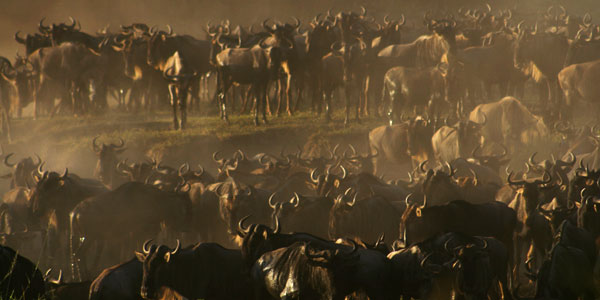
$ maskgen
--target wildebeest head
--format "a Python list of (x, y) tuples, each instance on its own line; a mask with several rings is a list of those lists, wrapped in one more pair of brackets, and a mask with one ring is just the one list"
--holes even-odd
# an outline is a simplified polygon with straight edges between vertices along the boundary
[(584, 188), (589, 195), (596, 195), (600, 194), (600, 187), (597, 183), (600, 178), (600, 170), (591, 169), (583, 166), (583, 161), (580, 161), (580, 166), (576, 169), (574, 178), (569, 182), (568, 192), (567, 199), (569, 205), (580, 203), (582, 199), (581, 196), (582, 190), (583, 192)]
[(36, 154), (37, 162), (36, 162), (30, 157), (22, 159), (16, 163), (9, 163), (10, 157), (15, 153), (11, 153), (6, 155), (4, 159), (4, 164), (8, 167), (12, 169), (12, 172), (2, 176), (1, 178), (7, 179), (10, 178), (12, 187), (25, 187), (30, 188), (35, 185), (34, 179), (31, 173), (36, 171), (42, 162), (41, 158)]
[(494, 275), (493, 274), (492, 267), (489, 254), (487, 250), (487, 241), (480, 239), (482, 245), (472, 244), (468, 244), (454, 249), (454, 253), (456, 260), (452, 267), (458, 272), (457, 277), (457, 286), (458, 292), (468, 297), (473, 297), (477, 299), (486, 299), (488, 291), (492, 284)]
[(511, 172), (507, 179), (509, 185), (515, 189), (520, 188), (521, 194), (525, 202), (525, 211), (529, 214), (533, 212), (540, 204), (540, 195), (543, 189), (547, 189), (551, 187), (551, 185), (549, 185), (552, 181), (551, 175), (547, 172), (545, 172), (543, 178), (541, 179), (534, 180), (531, 182), (524, 180), (515, 181), (512, 179), (513, 173)]
[(158, 246), (154, 245), (149, 246), (151, 240), (147, 240), (142, 247), (143, 252), (137, 252), (135, 253), (138, 260), (142, 263), (143, 269), (142, 282), (140, 290), (140, 295), (145, 299), (158, 299), (160, 289), (169, 279), (172, 274), (168, 271), (169, 264), (178, 253), (180, 250), (180, 243), (177, 239), (177, 246), (172, 250), (163, 245)]
[(418, 117), (413, 120), (409, 120), (407, 128), (407, 150), (409, 155), (414, 156), (421, 156), (422, 154), (427, 152), (428, 148), (431, 148), (431, 138), (433, 134), (434, 127), (432, 123), (428, 120), (422, 117)]
[(170, 32), (158, 31), (154, 31), (154, 27), (150, 30), (151, 36), (147, 42), (147, 64), (157, 69), (159, 69), (161, 65), (165, 63), (168, 57), (170, 57), (176, 50), (175, 45), (170, 38), (173, 34), (172, 30), (170, 26), (168, 26)]
[(130, 181), (139, 182), (146, 182), (146, 180), (152, 173), (154, 168), (158, 165), (158, 161), (154, 160), (138, 163), (134, 163), (128, 164), (126, 159), (119, 162), (116, 167), (117, 171), (128, 178)]
[(113, 184), (114, 177), (118, 175), (116, 172), (116, 167), (119, 161), (117, 156), (121, 154), (126, 150), (123, 139), (120, 139), (120, 144), (107, 144), (103, 143), (99, 146), (96, 142), (99, 137), (95, 137), (92, 142), (93, 149), (98, 159), (95, 170), (95, 175), (105, 184)]
[(277, 238), (279, 238), (281, 229), (278, 217), (274, 217), (275, 227), (274, 229), (262, 224), (251, 224), (246, 228), (243, 223), (251, 216), (247, 215), (238, 221), (237, 230), (237, 234), (243, 238), (241, 249), (242, 256), (245, 258), (248, 268), (251, 268), (255, 261), (264, 253), (277, 249), (278, 242)]
[(324, 173), (326, 174), (316, 175), (317, 169), (313, 169), (310, 174), (310, 177), (316, 192), (320, 196), (327, 197), (331, 196), (335, 196), (341, 185), (343, 181), (347, 178), (348, 174), (345, 168), (340, 165), (339, 167), (342, 173), (341, 176), (331, 173), (333, 166), (329, 165)]
[(482, 146), (478, 145), (472, 150), (472, 157), (476, 159), (480, 165), (487, 167), (497, 172), (500, 172), (501, 166), (508, 164), (510, 161), (510, 157), (507, 157), (508, 152), (507, 148), (503, 145), (501, 145), (503, 150), (502, 154), (496, 155), (482, 155), (480, 152)]
[(430, 205), (443, 204), (455, 200), (461, 199), (461, 194), (456, 184), (453, 179), (456, 170), (447, 162), (445, 166), (449, 170), (445, 171), (442, 169), (435, 170), (430, 169), (425, 171), (424, 167), (426, 162), (425, 160), (420, 166), (421, 171), (426, 174), (426, 177), (422, 184), (421, 191), (424, 196), (424, 204), (429, 203)]
[[(481, 123), (477, 123), (470, 120), (461, 120), (451, 127), (453, 128), (456, 133), (461, 157), (468, 157), (471, 153), (469, 150), (475, 149), (481, 142), (481, 131), (487, 122), (487, 117), (483, 113), (483, 120)], [(450, 131), (451, 134), (454, 131)]]
[[(591, 233), (594, 238), (600, 237), (600, 214), (599, 210), (600, 202), (597, 197), (586, 195), (582, 195), (582, 201), (577, 211), (577, 226), (586, 230)], [(586, 194), (585, 190), (581, 193)]]
[(356, 173), (365, 172), (371, 174), (374, 172), (373, 158), (377, 157), (379, 154), (377, 150), (375, 150), (375, 153), (363, 155), (358, 154), (355, 148), (350, 144), (349, 145), (350, 149), (352, 150), (352, 154), (348, 156), (345, 151), (343, 156), (345, 161), (349, 162), (358, 172)]
[(576, 160), (576, 156), (571, 152), (569, 152), (569, 159), (565, 160), (555, 159), (552, 154), (552, 160), (544, 160), (540, 162), (535, 162), (535, 157), (537, 153), (533, 153), (532, 155), (526, 163), (527, 170), (526, 172), (528, 175), (532, 173), (538, 176), (542, 175), (544, 172), (548, 172), (556, 180), (559, 185), (565, 184), (569, 181), (567, 175), (572, 169), (575, 164)]
[(36, 74), (34, 67), (27, 58), (17, 55), (17, 57), (14, 66), (12, 66), (9, 60), (4, 57), (0, 57), (0, 76), (15, 88), (18, 96), (19, 107), (24, 107), (32, 101), (32, 80)]
[(216, 188), (215, 192), (219, 199), (219, 206), (222, 219), (226, 221), (230, 234), (234, 234), (238, 228), (238, 222), (245, 216), (255, 213), (254, 208), (256, 205), (254, 196), (256, 192), (255, 188), (241, 183), (230, 177)]
[(335, 200), (333, 206), (330, 211), (329, 226), (329, 237), (332, 239), (343, 236), (347, 233), (343, 232), (336, 232), (335, 230), (342, 227), (340, 223), (348, 222), (349, 221), (347, 216), (351, 213), (356, 203), (358, 193), (352, 190), (352, 188), (348, 188), (343, 195), (338, 195)]
[(68, 169), (65, 169), (65, 171), (62, 175), (55, 172), (50, 172), (46, 171), (42, 173), (41, 170), (43, 163), (38, 168), (37, 173), (34, 177), (37, 183), (30, 196), (29, 202), (31, 206), (33, 214), (38, 217), (43, 216), (51, 210), (66, 204), (71, 199), (65, 199), (65, 194), (68, 193), (69, 187)]
[(19, 31), (17, 31), (14, 37), (17, 42), (24, 45), (26, 50), (26, 55), (28, 56), (32, 53), (39, 49), (44, 47), (48, 47), (52, 46), (52, 42), (49, 36), (41, 35), (37, 33), (32, 35), (28, 33), (25, 38), (22, 38)]
[(308, 35), (307, 46), (307, 57), (316, 61), (320, 61), (321, 58), (329, 52), (332, 42), (336, 40), (335, 34), (333, 30), (333, 23), (327, 19), (323, 20), (319, 20), (319, 16), (317, 16), (311, 21), (310, 25), (312, 28)]

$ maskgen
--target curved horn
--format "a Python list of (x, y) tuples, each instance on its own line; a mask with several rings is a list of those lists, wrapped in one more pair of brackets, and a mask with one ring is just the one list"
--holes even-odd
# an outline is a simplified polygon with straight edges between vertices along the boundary
[(40, 21), (38, 27), (40, 31), (45, 32), (49, 31), (50, 29), (50, 27), (46, 26), (43, 25), (43, 23), (45, 19), (45, 17), (43, 17)]
[[(546, 170), (544, 170), (544, 173), (542, 177), (542, 180), (536, 180), (533, 182), (539, 185), (549, 184), (552, 180), (550, 173)], [(544, 181), (545, 178), (547, 178), (548, 179)]]
[(361, 6), (361, 16), (364, 17), (367, 15), (367, 10), (362, 4)]
[(507, 181), (509, 184), (510, 185), (523, 185), (527, 182), (523, 180), (519, 181), (512, 181), (513, 172), (512, 170), (508, 176)]
[(293, 203), (292, 201), (291, 203), (295, 206), (293, 207), (298, 208), (300, 203), (300, 197), (295, 191), (294, 193), (294, 198), (292, 198)]
[(150, 250), (148, 246), (149, 246), (152, 241), (152, 239), (148, 239), (148, 240), (144, 242), (142, 249), (144, 254), (149, 254)]
[(399, 21), (398, 20), (397, 25), (401, 27), (402, 26), (404, 26), (406, 22), (406, 18), (405, 18), (404, 14), (401, 14), (401, 21)]
[(15, 154), (13, 153), (11, 153), (7, 155), (4, 160), (4, 164), (8, 167), (11, 168), (15, 166), (16, 164), (17, 163), (12, 164), (11, 165), (8, 161), (11, 156)]
[(427, 172), (424, 168), (428, 161), (429, 160), (425, 160), (419, 165), (419, 169), (424, 173), (428, 173)]
[(182, 177), (190, 171), (190, 167), (189, 163), (186, 162), (180, 166), (178, 170), (178, 174), (181, 178)]
[(95, 136), (97, 137), (94, 137), (92, 142), (93, 146), (95, 152), (99, 152), (100, 151), (100, 147), (98, 146), (96, 142), (99, 137), (100, 136)]
[(26, 40), (22, 38), (19, 36), (20, 32), (21, 31), (17, 31), (14, 36), (15, 41), (16, 41), (21, 44), (26, 44)]
[(68, 168), (65, 168), (65, 170), (63, 174), (61, 176), (62, 179), (65, 179), (68, 175)]
[(539, 164), (537, 163), (536, 163), (534, 159), (537, 153), (538, 152), (534, 152), (530, 157), (528, 161), (528, 165), (529, 163), (531, 167), (536, 166)]
[(449, 175), (447, 176), (451, 177), (454, 176), (454, 175), (456, 171), (452, 166), (450, 163), (446, 162), (445, 163), (445, 164), (449, 171)]
[(69, 19), (70, 20), (72, 24), (70, 25), (66, 25), (69, 29), (73, 30), (75, 27), (77, 23), (74, 19), (74, 18), (70, 16)]
[(383, 21), (384, 19), (384, 24), (387, 25), (391, 22), (388, 20), (389, 15), (387, 14), (385, 15)]
[(172, 255), (178, 254), (177, 253), (180, 249), (181, 248), (181, 244), (179, 239), (177, 239), (176, 242), (176, 246), (174, 250), (169, 253)]
[(407, 207), (410, 206), (410, 198), (412, 197), (412, 193), (409, 193), (405, 198), (405, 203)]
[(276, 203), (273, 202), (274, 198), (274, 196), (275, 196), (277, 192), (273, 192), (269, 198), (268, 201), (269, 206), (273, 209), (275, 210), (276, 208)]
[(342, 170), (342, 179), (346, 179), (347, 175), (348, 175), (346, 170), (343, 165), (340, 165), (340, 169)]
[(171, 24), (167, 24), (166, 26), (168, 30), (167, 36), (168, 35), (170, 36), (173, 35), (173, 30), (171, 26), (169, 25)]
[(240, 231), (241, 232), (245, 234), (248, 234), (250, 230), (250, 226), (249, 226), (246, 228), (244, 228), (244, 222), (252, 215), (248, 215), (244, 217), (238, 222), (238, 228)]
[(280, 225), (279, 218), (276, 214), (274, 218), (275, 227), (273, 233), (275, 234), (279, 234), (281, 229)]
[(310, 174), (310, 178), (313, 183), (317, 184), (318, 182), (318, 177), (316, 178), (314, 177), (315, 171), (316, 173), (317, 168), (316, 168), (312, 170)]
[(483, 250), (487, 249), (488, 245), (488, 244), (487, 240), (477, 237), (474, 237), (478, 240), (482, 242), (482, 246), (479, 247)]
[(125, 144), (124, 140), (121, 138), (119, 138), (119, 145), (111, 144), (112, 147), (115, 148), (119, 149), (123, 147)]
[(38, 161), (35, 165), (36, 169), (42, 162), (42, 161), (40, 157), (37, 153), (34, 153), (34, 154), (36, 157)]

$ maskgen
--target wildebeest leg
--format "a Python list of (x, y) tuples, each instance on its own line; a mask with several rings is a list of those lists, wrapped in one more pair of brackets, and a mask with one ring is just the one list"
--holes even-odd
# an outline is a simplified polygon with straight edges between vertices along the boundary
[[(89, 269), (93, 272), (97, 269), (100, 264), (100, 259), (102, 256), (105, 244), (105, 241), (99, 240), (97, 241), (96, 242), (96, 250), (95, 257), (93, 263), (90, 267)], [(86, 278), (88, 278), (87, 275)]]
[(286, 96), (286, 111), (289, 116), (292, 116), (291, 104), (290, 102), (291, 94), (291, 90), (292, 78), (290, 74), (288, 74), (286, 78), (287, 79), (286, 84), (285, 94)]
[(175, 84), (169, 84), (170, 103), (172, 108), (173, 118), (173, 122), (174, 130), (178, 130), (179, 129), (179, 125), (177, 117), (177, 106), (178, 90)]
[(179, 93), (178, 98), (179, 99), (178, 103), (180, 114), (180, 124), (179, 128), (182, 130), (186, 128), (187, 118), (187, 101), (186, 101), (188, 94), (188, 87), (190, 86), (184, 85), (183, 87), (179, 89)]
[(265, 84), (263, 84), (260, 90), (260, 100), (262, 117), (264, 124), (268, 124), (267, 118), (267, 114), (265, 106), (267, 89), (267, 85)]
[(362, 114), (364, 116), (369, 116), (368, 98), (369, 92), (369, 86), (370, 76), (366, 76), (363, 82), (362, 86), (363, 96), (363, 100), (364, 104)]
[(259, 107), (260, 101), (259, 100), (261, 89), (261, 88), (257, 86), (258, 84), (259, 83), (255, 83), (254, 85), (253, 83), (254, 97), (254, 125), (257, 126), (259, 125), (258, 117)]
[(333, 89), (329, 88), (330, 89), (323, 90), (323, 101), (320, 101), (325, 103), (325, 119), (328, 123), (331, 119), (331, 103), (333, 91)]
[(200, 78), (195, 76), (191, 79), (191, 92), (190, 90), (191, 95), (190, 104), (191, 110), (194, 110), (199, 111), (200, 104)]
[(283, 80), (282, 78), (278, 78), (276, 81), (276, 94), (277, 99), (276, 116), (278, 116), (279, 117), (281, 113), (281, 108), (282, 96), (284, 89), (282, 88), (283, 84)]

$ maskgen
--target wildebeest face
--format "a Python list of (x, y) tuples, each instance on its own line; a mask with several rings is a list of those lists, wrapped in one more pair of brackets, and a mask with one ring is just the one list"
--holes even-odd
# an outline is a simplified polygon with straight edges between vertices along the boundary
[(50, 173), (46, 171), (38, 182), (31, 195), (29, 203), (31, 203), (34, 216), (40, 217), (47, 213), (50, 210), (58, 206), (64, 200), (66, 188), (67, 172), (61, 176), (57, 173), (53, 172)]
[(160, 288), (164, 285), (165, 281), (169, 276), (167, 272), (169, 263), (179, 250), (180, 248), (179, 240), (176, 248), (172, 251), (167, 247), (163, 245), (159, 246), (153, 245), (147, 250), (150, 240), (144, 243), (143, 252), (135, 252), (137, 258), (142, 264), (143, 268), (142, 283), (140, 290), (140, 295), (145, 299), (158, 299)]
[(165, 58), (171, 55), (165, 51), (167, 51), (165, 43), (167, 39), (166, 34), (160, 32), (155, 34), (148, 40), (147, 49), (147, 64), (153, 67), (158, 68), (161, 62), (161, 58)]
[(456, 255), (458, 259), (454, 266), (458, 269), (458, 284), (461, 292), (467, 296), (467, 299), (487, 299), (487, 294), (492, 282), (492, 273), (489, 255), (485, 250), (483, 250), (477, 245), (470, 244), (461, 248)]
[(102, 143), (100, 146), (96, 144), (97, 137), (93, 139), (93, 148), (98, 160), (95, 171), (96, 176), (105, 184), (110, 184), (113, 176), (115, 172), (118, 160), (116, 157), (127, 149), (123, 147), (125, 142), (121, 139), (119, 145), (111, 144), (106, 144)]
[(238, 222), (244, 217), (253, 213), (253, 206), (254, 198), (252, 197), (253, 191), (253, 187), (246, 187), (243, 189), (231, 187), (233, 188), (228, 191), (222, 192), (218, 192), (220, 206), (220, 213), (222, 218), (228, 225), (229, 234), (234, 234), (238, 227)]

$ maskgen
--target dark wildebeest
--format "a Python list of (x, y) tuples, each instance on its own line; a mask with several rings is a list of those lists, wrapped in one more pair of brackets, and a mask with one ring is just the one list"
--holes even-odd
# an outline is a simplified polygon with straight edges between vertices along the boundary
[(528, 274), (534, 279), (536, 279), (536, 292), (535, 297), (539, 298), (543, 297), (570, 300), (581, 299), (596, 299), (599, 294), (598, 290), (594, 283), (594, 265), (589, 256), (587, 249), (581, 249), (574, 243), (571, 235), (561, 230), (558, 235), (547, 260), (545, 260), (537, 274)]
[[(0, 81), (2, 108), (2, 117), (5, 119), (2, 124), (3, 130), (7, 130), (10, 138), (10, 113), (14, 114), (18, 117), (22, 117), (22, 109), (32, 102), (32, 96), (33, 84), (32, 80), (36, 75), (33, 69), (33, 65), (24, 57), (17, 56), (14, 66), (8, 59), (0, 56)], [(11, 90), (15, 92), (15, 97), (12, 101), (9, 97), (9, 91)]]
[[(51, 244), (48, 248), (50, 252), (49, 256), (67, 264), (69, 253), (67, 245), (68, 245), (69, 214), (76, 205), (83, 200), (89, 197), (103, 193), (108, 191), (102, 183), (96, 180), (79, 178), (81, 177), (73, 174), (69, 174), (67, 168), (62, 175), (55, 172), (40, 172), (43, 164), (38, 167), (37, 174), (34, 175), (37, 183), (29, 195), (29, 201), (34, 219), (35, 218), (43, 222), (41, 227), (46, 229), (48, 237), (46, 242), (58, 244)], [(58, 251), (63, 251), (60, 256), (56, 257)]]
[(55, 112), (53, 100), (58, 94), (64, 101), (68, 99), (73, 113), (86, 110), (88, 101), (78, 96), (78, 91), (85, 91), (89, 92), (89, 84), (92, 79), (103, 75), (98, 70), (100, 58), (84, 45), (71, 43), (67, 42), (57, 46), (39, 49), (30, 55), (28, 59), (31, 63), (35, 71), (33, 98), (34, 100), (34, 118), (36, 118), (42, 109), (46, 112)]
[(76, 282), (68, 283), (63, 282), (62, 277), (62, 270), (59, 274), (58, 279), (51, 279), (49, 276), (52, 270), (51, 268), (45, 273), (46, 291), (45, 297), (49, 300), (85, 300), (89, 299), (89, 292), (91, 281)]
[[(143, 267), (141, 262), (137, 258), (133, 258), (128, 261), (108, 268), (103, 270), (91, 284), (89, 288), (89, 300), (143, 300), (140, 294), (140, 287), (142, 283), (143, 273)], [(159, 294), (158, 299), (165, 300), (183, 300), (181, 296), (171, 290), (164, 288)]]
[(225, 96), (233, 83), (250, 84), (255, 103), (254, 123), (258, 126), (259, 120), (259, 110), (262, 115), (263, 122), (267, 123), (266, 114), (266, 97), (268, 83), (270, 79), (275, 78), (283, 59), (283, 53), (281, 48), (277, 46), (271, 47), (260, 44), (249, 48), (228, 48), (215, 55), (214, 63), (217, 67), (218, 75), (218, 89), (216, 95), (218, 97), (220, 113), (221, 118), (228, 122)]
[(45, 289), (44, 280), (41, 273), (32, 262), (18, 254), (12, 249), (8, 247), (0, 246), (0, 275), (3, 279), (0, 283), (0, 296), (4, 299), (12, 299), (37, 300), (44, 296)]
[[(281, 234), (278, 218), (275, 218), (275, 229), (272, 229), (267, 226), (259, 224), (252, 224), (248, 228), (244, 228), (243, 223), (247, 217), (240, 221), (238, 225), (238, 235), (243, 236), (242, 253), (247, 268), (250, 269), (262, 254), (281, 248), (288, 247), (296, 242), (307, 242), (318, 247), (323, 249), (347, 251), (351, 248), (345, 245), (339, 244), (305, 233)], [(389, 290), (387, 278), (391, 269), (388, 261), (383, 253), (377, 250), (366, 249), (360, 248), (358, 251), (359, 255), (359, 259), (356, 270), (351, 276), (352, 285), (358, 289), (362, 288), (370, 299), (388, 299), (387, 291)]]
[(333, 199), (329, 197), (309, 196), (294, 194), (294, 197), (289, 200), (272, 204), (273, 212), (272, 219), (278, 218), (283, 228), (290, 232), (303, 232), (311, 234), (324, 239), (328, 237), (328, 231), (329, 213), (333, 204)]
[(11, 153), (6, 155), (4, 159), (4, 163), (7, 167), (12, 168), (12, 172), (2, 176), (0, 178), (6, 179), (10, 178), (11, 180), (10, 187), (13, 188), (20, 187), (25, 188), (29, 188), (35, 186), (35, 182), (34, 178), (32, 174), (41, 165), (42, 161), (40, 157), (36, 155), (37, 159), (37, 163), (30, 157), (22, 159), (16, 163), (11, 164), (9, 161), (10, 157), (15, 153)]
[[(530, 67), (531, 62), (537, 70), (544, 76), (547, 83), (547, 89), (550, 103), (559, 104), (558, 99), (558, 87), (557, 76), (563, 67), (568, 48), (568, 39), (563, 35), (553, 33), (539, 32), (537, 26), (531, 31), (523, 27), (521, 22), (517, 29), (518, 37), (515, 44), (514, 59), (514, 66), (522, 70)], [(549, 106), (544, 103), (539, 104), (545, 107)], [(541, 53), (545, 53), (545, 55), (538, 55)]]
[[(382, 94), (382, 99), (389, 98), (388, 113), (390, 125), (399, 120), (401, 111), (408, 111), (412, 108), (415, 115), (419, 112), (424, 113), (433, 118), (439, 116), (439, 108), (445, 100), (445, 83), (443, 74), (446, 72), (438, 67), (410, 68), (398, 66), (391, 69), (386, 72), (384, 78), (384, 84)], [(381, 103), (388, 103), (385, 99)]]
[[(52, 41), (50, 37), (46, 35), (42, 35), (38, 33), (31, 34), (27, 34), (25, 38), (23, 38), (19, 35), (20, 31), (17, 31), (14, 37), (16, 42), (24, 45), (26, 50), (26, 55), (28, 56), (34, 52), (38, 49), (45, 47), (52, 47)], [(43, 22), (43, 18), (42, 20), (41, 22)]]
[(233, 178), (228, 178), (225, 182), (219, 183), (215, 190), (216, 195), (219, 197), (219, 203), (220, 216), (227, 225), (230, 234), (235, 236), (238, 229), (238, 223), (244, 216), (251, 215), (251, 221), (261, 224), (271, 224), (271, 208), (268, 202), (271, 193), (265, 190), (257, 189), (251, 186), (243, 184)]
[(383, 233), (389, 237), (398, 237), (398, 225), (400, 221), (401, 213), (387, 200), (382, 197), (375, 196), (357, 201), (357, 192), (352, 193), (350, 188), (344, 195), (340, 195), (335, 199), (334, 204), (330, 211), (329, 224), (329, 238), (334, 240), (338, 238), (357, 238), (368, 243), (375, 243)]
[(98, 137), (95, 137), (92, 142), (93, 149), (98, 159), (95, 170), (95, 173), (99, 180), (103, 182), (107, 187), (113, 189), (126, 182), (126, 177), (116, 169), (119, 162), (117, 155), (122, 154), (126, 149), (124, 146), (124, 141), (120, 139), (120, 145), (112, 144), (108, 144), (97, 145), (96, 141)]
[(503, 203), (495, 202), (480, 204), (472, 204), (461, 200), (457, 200), (444, 205), (434, 206), (427, 207), (426, 203), (420, 206), (412, 204), (404, 212), (400, 225), (400, 234), (406, 245), (412, 245), (425, 240), (439, 233), (451, 231), (469, 235), (486, 236), (497, 238), (505, 245), (509, 252), (509, 257), (512, 257), (513, 235), (517, 220), (515, 212)]
[(255, 299), (331, 299), (338, 300), (345, 299), (345, 296), (360, 288), (352, 284), (352, 273), (356, 272), (359, 259), (356, 245), (353, 250), (346, 252), (339, 249), (322, 248), (309, 242), (297, 242), (289, 246), (265, 253), (255, 263), (251, 271), (255, 292)]
[(214, 243), (200, 243), (184, 249), (180, 249), (179, 240), (176, 248), (172, 250), (163, 245), (158, 246), (153, 245), (148, 248), (150, 240), (143, 244), (143, 253), (136, 252), (136, 256), (143, 266), (143, 275), (140, 293), (144, 299), (157, 299), (157, 293), (161, 287), (167, 287), (189, 299), (225, 300), (234, 299), (251, 299), (252, 291), (249, 274), (245, 272), (242, 256), (239, 250), (231, 250)]
[(73, 275), (78, 277), (89, 278), (89, 268), (86, 263), (89, 255), (89, 250), (95, 243), (97, 247), (96, 257), (92, 269), (96, 267), (101, 256), (103, 248), (109, 241), (116, 241), (115, 246), (134, 237), (141, 238), (153, 237), (160, 231), (161, 223), (165, 224), (171, 232), (184, 231), (191, 217), (191, 206), (188, 191), (182, 187), (188, 186), (184, 184), (177, 187), (174, 192), (160, 190), (153, 186), (136, 182), (131, 182), (122, 185), (113, 191), (87, 198), (75, 206), (70, 214), (71, 248)]
[[(172, 82), (174, 80), (186, 81), (176, 89), (172, 84), (169, 91), (179, 93), (178, 97), (187, 96), (186, 92), (190, 85), (188, 81), (196, 77), (200, 74), (205, 74), (212, 69), (210, 62), (212, 48), (211, 41), (199, 40), (187, 35), (173, 35), (172, 30), (167, 33), (162, 31), (150, 32), (151, 36), (148, 40), (147, 51), (147, 64), (164, 73), (166, 78), (173, 75), (177, 77), (170, 77)], [(186, 110), (186, 99), (181, 98), (179, 103), (181, 112), (181, 124), (178, 123), (176, 115), (174, 115), (174, 123), (175, 129), (184, 128), (185, 124)], [(175, 110), (177, 103), (172, 100), (173, 109)], [(175, 74), (170, 73), (169, 68), (173, 67)], [(193, 99), (198, 97), (197, 93), (192, 93)], [(179, 61), (175, 67), (174, 61)], [(177, 52), (177, 59), (173, 58)], [(173, 62), (168, 64), (169, 59)], [(200, 84), (198, 82), (193, 84)]]
[(552, 241), (552, 233), (549, 221), (536, 209), (541, 205), (541, 193), (552, 180), (546, 171), (543, 179), (539, 179), (532, 182), (524, 181), (526, 180), (513, 181), (512, 177), (512, 173), (509, 174), (508, 183), (513, 189), (517, 189), (516, 195), (509, 205), (517, 214), (517, 224), (515, 230), (515, 241), (514, 265), (513, 276), (516, 281), (519, 277), (519, 268), (521, 264), (521, 252), (529, 250), (527, 257), (527, 262), (534, 258), (535, 254), (532, 250), (536, 250), (540, 257), (544, 257), (550, 249)]

